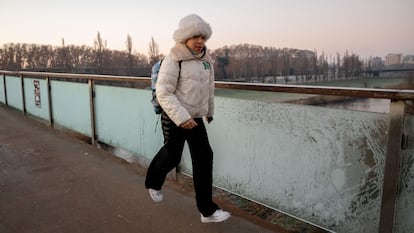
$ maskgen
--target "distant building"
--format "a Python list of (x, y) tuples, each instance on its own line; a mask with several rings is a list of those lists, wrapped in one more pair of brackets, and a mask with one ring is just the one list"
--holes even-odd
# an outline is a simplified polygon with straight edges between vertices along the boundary
[(312, 60), (315, 56), (315, 52), (308, 50), (291, 49), (289, 52), (293, 58), (302, 57), (309, 59), (307, 60)]
[(383, 65), (383, 61), (381, 57), (373, 57), (371, 61), (372, 70), (377, 71), (382, 69)]
[(402, 54), (400, 53), (396, 54), (389, 54), (385, 56), (385, 65), (388, 66), (393, 65), (397, 65), (402, 63)]
[(404, 56), (403, 60), (403, 64), (414, 64), (414, 55), (408, 55)]

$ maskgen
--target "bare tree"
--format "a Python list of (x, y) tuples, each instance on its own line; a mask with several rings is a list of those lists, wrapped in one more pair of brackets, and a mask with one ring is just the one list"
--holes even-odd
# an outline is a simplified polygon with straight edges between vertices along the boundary
[(323, 50), (322, 53), (319, 57), (318, 62), (319, 72), (321, 76), (322, 74), (322, 79), (325, 80), (327, 78), (329, 66), (327, 61), (327, 57), (324, 52)]
[(336, 61), (337, 60), (336, 64), (337, 68), (337, 78), (340, 79), (341, 75), (342, 68), (341, 67), (341, 55), (338, 51), (337, 53), (337, 57)]
[(127, 53), (131, 55), (132, 55), (132, 46), (133, 48), (132, 39), (131, 37), (128, 33), (127, 38), (126, 45), (127, 49)]
[(218, 73), (216, 76), (218, 79), (227, 80), (227, 68), (229, 64), (229, 57), (228, 55), (229, 51), (227, 47), (224, 47), (222, 54), (216, 57), (217, 62), (216, 63), (218, 68), (216, 69)]
[(128, 65), (127, 70), (128, 68), (128, 75), (131, 75), (132, 73), (133, 60), (132, 51), (132, 39), (130, 35), (128, 33), (127, 38), (126, 45), (127, 49), (127, 53)]
[(283, 73), (285, 77), (285, 82), (287, 83), (290, 73), (291, 60), (291, 56), (288, 48), (284, 48), (282, 52), (283, 66)]
[(279, 75), (281, 68), (280, 56), (280, 50), (275, 48), (272, 48), (270, 52), (271, 54), (271, 74), (274, 78), (274, 83), (278, 82), (277, 81), (277, 76)]
[(151, 40), (149, 44), (149, 52), (148, 50), (149, 57), (149, 61), (151, 65), (156, 63), (161, 57), (159, 53), (159, 49), (158, 45), (155, 41), (153, 37), (151, 37)]
[(69, 63), (70, 63), (69, 55), (68, 51), (66, 47), (64, 38), (62, 38), (62, 47), (58, 56), (60, 56), (60, 60), (61, 64), (63, 70), (61, 71), (67, 72), (71, 72), (71, 67)]
[(105, 47), (106, 47), (102, 38), (101, 39), (100, 31), (99, 33), (98, 31), (96, 40), (94, 42), (95, 58), (95, 62), (97, 73), (100, 74), (103, 72), (104, 60), (104, 55)]

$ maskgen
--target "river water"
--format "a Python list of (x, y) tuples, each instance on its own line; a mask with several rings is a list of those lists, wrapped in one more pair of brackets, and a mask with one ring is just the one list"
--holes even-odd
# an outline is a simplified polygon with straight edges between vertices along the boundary
[(376, 99), (370, 98), (372, 99), (357, 99), (345, 102), (335, 103), (323, 105), (325, 107), (333, 108), (338, 109), (342, 109), (358, 111), (378, 112), (379, 113), (389, 113), (390, 109), (390, 100), (386, 99)]
[[(346, 80), (342, 80), (332, 81), (324, 84), (334, 86), (355, 87), (363, 87), (362, 83), (363, 84), (370, 88), (388, 88), (395, 89), (393, 88), (401, 89), (414, 90), (414, 72), (410, 71), (405, 72), (383, 73), (388, 77), (379, 77), (364, 79)], [(333, 103), (324, 105), (322, 105), (331, 108), (344, 109), (358, 111), (363, 111), (385, 113), (390, 113), (390, 100), (386, 99), (364, 99), (362, 98), (344, 102)], [(317, 84), (321, 86), (321, 83)]]

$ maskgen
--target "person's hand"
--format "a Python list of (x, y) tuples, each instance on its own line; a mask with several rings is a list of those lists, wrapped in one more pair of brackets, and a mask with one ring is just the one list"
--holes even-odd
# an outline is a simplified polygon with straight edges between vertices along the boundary
[(213, 117), (211, 115), (210, 117), (206, 117), (206, 121), (209, 123), (211, 123), (213, 121)]
[(197, 126), (198, 124), (194, 121), (195, 120), (191, 118), (191, 119), (188, 120), (181, 124), (180, 127), (184, 128), (185, 129), (191, 129)]

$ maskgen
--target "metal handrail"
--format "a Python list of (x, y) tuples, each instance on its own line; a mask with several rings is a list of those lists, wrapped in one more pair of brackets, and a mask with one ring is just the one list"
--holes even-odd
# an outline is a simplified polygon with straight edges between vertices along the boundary
[(215, 86), (218, 88), (241, 89), (246, 90), (267, 91), (274, 92), (282, 92), (304, 94), (328, 95), (339, 96), (343, 96), (365, 98), (376, 98), (396, 100), (414, 100), (414, 91), (412, 90), (383, 89), (367, 88), (336, 87), (334, 86), (320, 86), (298, 85), (272, 84), (259, 84), (243, 83), (221, 82), (215, 82)]
[(19, 71), (10, 71), (0, 70), (0, 73), (3, 74), (14, 76), (18, 76), (22, 75), (31, 77), (44, 78), (48, 77), (53, 78), (57, 78), (80, 79), (85, 79), (90, 80), (88, 79), (97, 80), (120, 81), (127, 81), (138, 82), (145, 81), (143, 82), (150, 80), (150, 78), (148, 77), (141, 77), (125, 76), (103, 75), (84, 74), (70, 73), (61, 73), (45, 72), (41, 72)]
[[(215, 87), (218, 88), (248, 90), (274, 92), (281, 92), (303, 94), (328, 95), (337, 96), (342, 96), (360, 98), (375, 98), (395, 100), (414, 100), (414, 90), (381, 89), (371, 88), (359, 88), (345, 87), (323, 86), (296, 85), (276, 84), (269, 84), (247, 83), (231, 82), (215, 81)], [(74, 74), (62, 73), (38, 72), (16, 71), (10, 71), (0, 70), (0, 74), (4, 74), (19, 77), (22, 75), (31, 77), (44, 78), (48, 77), (52, 79), (55, 78), (81, 79), (90, 80), (130, 82), (141, 82), (150, 86), (151, 79), (147, 77), (118, 76), (108, 75)]]

